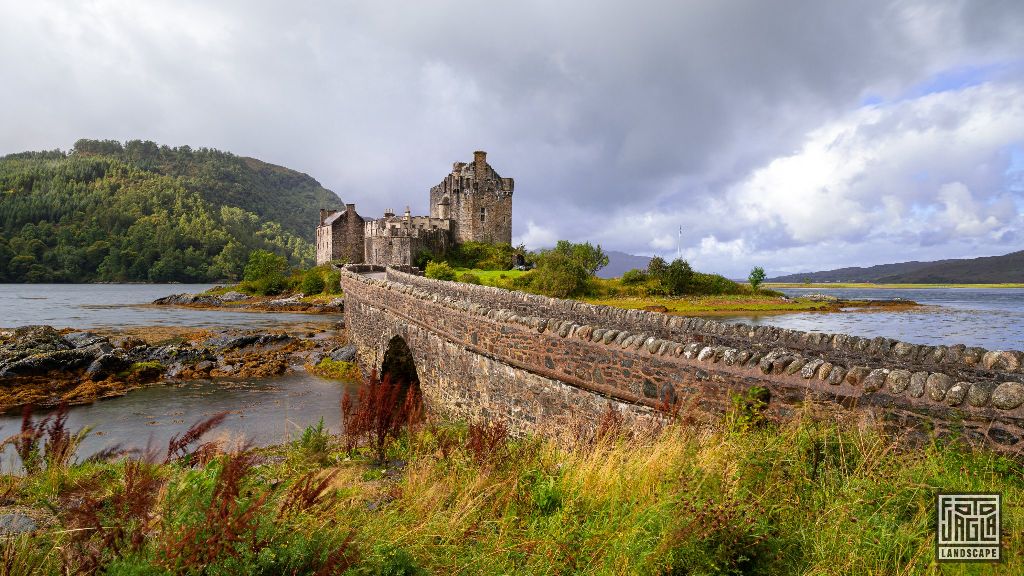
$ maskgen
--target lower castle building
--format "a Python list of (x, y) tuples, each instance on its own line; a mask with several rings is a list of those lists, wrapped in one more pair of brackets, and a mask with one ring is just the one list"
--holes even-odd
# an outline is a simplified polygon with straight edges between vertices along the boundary
[(429, 191), (431, 216), (412, 216), (409, 207), (401, 217), (389, 209), (381, 219), (364, 219), (356, 212), (354, 204), (347, 204), (344, 212), (321, 210), (320, 223), (317, 228), (317, 245), (316, 260), (318, 265), (332, 262), (363, 263), (382, 265), (412, 265), (423, 252), (440, 257), (457, 244), (470, 241), (511, 244), (511, 230), (513, 179), (501, 177), (486, 161), (486, 152), (476, 151), (472, 163), (455, 162), (451, 173)]

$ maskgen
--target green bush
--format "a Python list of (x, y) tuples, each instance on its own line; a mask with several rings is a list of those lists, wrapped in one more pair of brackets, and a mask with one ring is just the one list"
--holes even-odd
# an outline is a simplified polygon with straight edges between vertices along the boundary
[(564, 298), (582, 295), (588, 290), (591, 276), (583, 264), (562, 251), (550, 251), (539, 255), (536, 269), (519, 278), (530, 277), (529, 286), (535, 291), (553, 297)]
[(621, 284), (629, 286), (641, 284), (648, 280), (648, 276), (646, 272), (638, 269), (631, 269), (624, 273), (621, 278)]
[(499, 244), (472, 241), (462, 243), (456, 246), (446, 258), (448, 262), (457, 267), (486, 270), (507, 270), (512, 267), (514, 256), (520, 249), (513, 248), (510, 244), (499, 243)]
[(340, 284), (341, 276), (340, 272), (332, 269), (324, 275), (325, 281), (325, 287), (323, 292), (327, 294), (341, 294), (341, 289)]
[(267, 295), (276, 294), (282, 291), (287, 285), (286, 276), (288, 269), (288, 263), (284, 257), (265, 250), (255, 250), (250, 255), (244, 270), (243, 278), (248, 286), (254, 291), (260, 294)]
[(425, 271), (425, 277), (441, 280), (456, 280), (456, 272), (448, 263), (443, 261), (439, 262), (432, 261), (427, 264)]
[(482, 283), (481, 278), (477, 275), (469, 272), (465, 272), (458, 275), (458, 281), (463, 283), (476, 284), (478, 285)]
[(313, 295), (322, 293), (325, 289), (325, 283), (320, 270), (316, 268), (313, 268), (304, 273), (302, 279), (300, 286), (300, 291), (306, 295)]

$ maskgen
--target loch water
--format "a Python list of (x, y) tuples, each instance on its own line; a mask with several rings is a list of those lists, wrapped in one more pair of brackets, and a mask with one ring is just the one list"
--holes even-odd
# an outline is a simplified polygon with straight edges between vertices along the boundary
[(846, 300), (910, 300), (923, 305), (915, 310), (888, 311), (884, 309), (854, 309), (841, 313), (745, 314), (730, 315), (719, 319), (758, 325), (766, 324), (790, 329), (848, 334), (865, 337), (888, 337), (916, 344), (935, 345), (963, 344), (991, 349), (1024, 349), (1024, 289), (1008, 288), (945, 288), (911, 289), (840, 288), (834, 289), (810, 288), (781, 289), (787, 296), (796, 297), (812, 294), (825, 294)]

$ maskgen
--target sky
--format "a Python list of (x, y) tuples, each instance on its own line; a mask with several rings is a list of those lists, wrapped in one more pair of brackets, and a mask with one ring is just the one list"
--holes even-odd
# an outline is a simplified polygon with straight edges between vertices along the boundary
[(214, 147), (309, 173), (368, 218), (409, 204), (414, 213), (428, 213), (428, 190), (445, 176), (454, 161), (468, 161), (481, 148), (500, 175), (515, 178), (513, 241), (538, 249), (561, 239), (599, 243), (606, 249), (674, 258), (678, 251), (698, 269), (742, 278), (757, 264), (771, 275), (887, 262), (995, 255), (1024, 249), (1024, 1), (1008, 0), (822, 2), (817, 0), (617, 2), (598, 0), (490, 2), (468, 1), (107, 1), (0, 0), (0, 153), (71, 147), (78, 138), (151, 140), (173, 146)]

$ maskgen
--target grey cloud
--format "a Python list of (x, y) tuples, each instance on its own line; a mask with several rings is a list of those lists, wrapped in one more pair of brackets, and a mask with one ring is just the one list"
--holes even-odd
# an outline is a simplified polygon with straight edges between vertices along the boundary
[[(500, 173), (517, 178), (515, 235), (523, 235), (529, 220), (564, 237), (599, 241), (612, 248), (651, 253), (651, 240), (683, 223), (692, 242), (711, 234), (722, 243), (745, 238), (761, 250), (784, 254), (798, 244), (769, 218), (748, 236), (728, 212), (714, 213), (714, 203), (753, 170), (799, 149), (810, 131), (854, 109), (866, 94), (892, 98), (950, 67), (1020, 58), (1023, 8), (1015, 2), (905, 2), (725, 1), (705, 3), (531, 2), (501, 4), (459, 1), (419, 3), (312, 2), (288, 5), (262, 2), (40, 3), (8, 6), (0, 23), (0, 66), (13, 89), (0, 92), (5, 129), (0, 132), (0, 152), (69, 146), (78, 137), (147, 138), (173, 145), (213, 146), (279, 163), (311, 174), (369, 215), (410, 202), (416, 212), (426, 211), (425, 190), (441, 178), (449, 164), (483, 147)], [(645, 212), (679, 215), (642, 231), (614, 226), (624, 216)], [(997, 187), (1001, 176), (994, 171), (985, 177), (986, 186)], [(865, 231), (854, 231), (846, 239), (854, 243)], [(928, 195), (926, 187), (901, 194)]]

